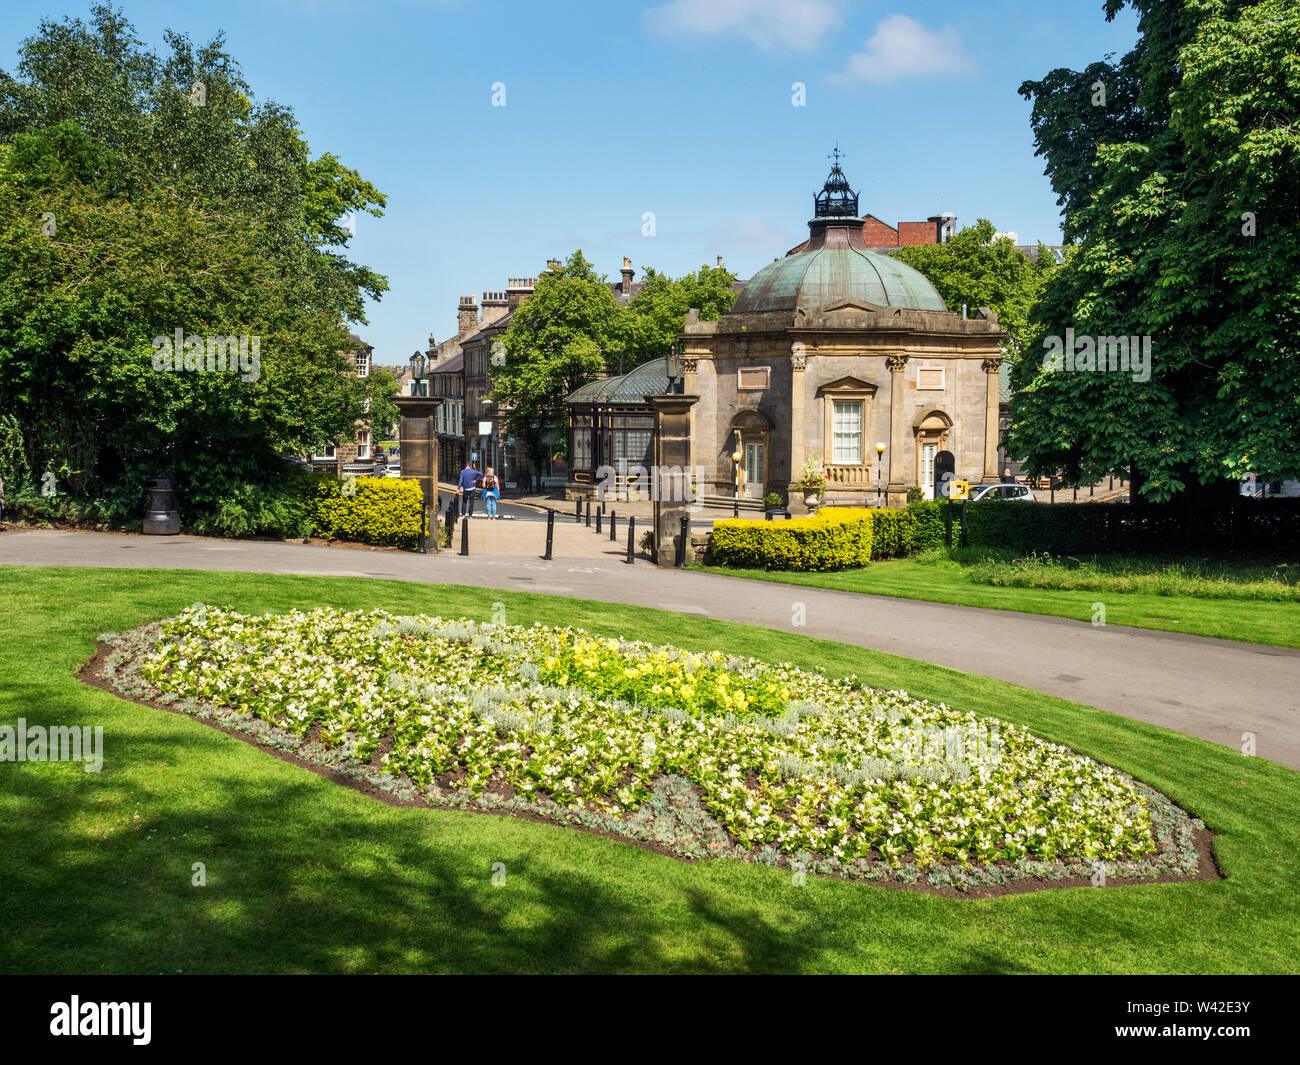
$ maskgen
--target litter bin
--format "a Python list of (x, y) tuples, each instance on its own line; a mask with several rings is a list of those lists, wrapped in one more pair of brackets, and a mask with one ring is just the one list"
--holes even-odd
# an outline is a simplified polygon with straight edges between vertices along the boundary
[(176, 505), (175, 492), (169, 478), (159, 477), (150, 480), (147, 484), (147, 496), (146, 511), (143, 521), (142, 533), (153, 535), (177, 535), (180, 530), (180, 520)]

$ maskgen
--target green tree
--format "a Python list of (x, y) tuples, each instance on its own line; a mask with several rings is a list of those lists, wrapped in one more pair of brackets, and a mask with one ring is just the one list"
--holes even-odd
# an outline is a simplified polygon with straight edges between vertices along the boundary
[(1031, 315), (1050, 276), (1058, 269), (1053, 255), (1040, 245), (1037, 260), (1031, 261), (1017, 249), (1009, 236), (994, 239), (995, 229), (990, 221), (980, 218), (974, 226), (964, 227), (949, 240), (941, 244), (906, 247), (892, 254), (925, 275), (935, 287), (949, 308), (955, 310), (964, 304), (973, 309), (987, 306), (998, 314), (999, 322), (1008, 332), (1008, 356), (1015, 357), (1021, 353), (1030, 339)]
[[(47, 22), (22, 46), (17, 78), (0, 72), (0, 412), (18, 418), (34, 476), (51, 469), (65, 492), (109, 496), (124, 512), (137, 514), (143, 478), (162, 471), (179, 477), (187, 505), (209, 506), (234, 484), (277, 477), (276, 454), (310, 449), (347, 437), (384, 383), (346, 376), (347, 318), (360, 321), (364, 298), (380, 296), (387, 282), (340, 254), (348, 236), (336, 219), (345, 209), (380, 213), (384, 197), (328, 154), (312, 160), (288, 108), (256, 104), (219, 38), (197, 51), (175, 34), (166, 61), (143, 48), (119, 13), (96, 6), (90, 28), (78, 21)], [(256, 373), (174, 373), (155, 370), (153, 337), (170, 337), (178, 327), (190, 335), (259, 337), (261, 363)]]
[[(1038, 472), (1060, 467), (1084, 479), (1131, 465), (1143, 497), (1160, 502), (1254, 472), (1269, 480), (1300, 476), (1300, 449), (1293, 429), (1300, 416), (1300, 344), (1300, 66), (1295, 59), (1300, 10), (1292, 0), (1130, 0), (1140, 14), (1140, 42), (1122, 60), (1097, 62), (1082, 72), (1056, 70), (1019, 88), (1033, 103), (1032, 123), (1039, 150), (1064, 210), (1066, 234), (1079, 240), (1079, 251), (1046, 286), (1032, 346), (1036, 353), (1071, 326), (1079, 336), (1150, 336), (1150, 380), (1135, 380), (1140, 374), (1053, 371), (1039, 358), (1021, 359), (1012, 377), (1017, 390), (1012, 445)], [(1107, 0), (1106, 18), (1114, 18), (1125, 2)]]
[(628, 368), (665, 355), (682, 331), (688, 311), (693, 308), (699, 310), (701, 320), (715, 320), (731, 309), (736, 293), (732, 287), (737, 277), (723, 268), (702, 266), (697, 272), (675, 279), (650, 268), (643, 274), (643, 286), (628, 304), (624, 325), (624, 346), (628, 356)]
[(625, 341), (620, 317), (623, 313), (607, 282), (578, 249), (556, 270), (538, 276), (533, 293), (514, 313), (502, 338), (504, 362), (491, 368), (492, 394), (513, 433), (522, 439), (535, 464), (544, 462), (548, 428), (566, 423), (565, 398), (584, 383), (607, 372), (607, 367), (618, 363)]

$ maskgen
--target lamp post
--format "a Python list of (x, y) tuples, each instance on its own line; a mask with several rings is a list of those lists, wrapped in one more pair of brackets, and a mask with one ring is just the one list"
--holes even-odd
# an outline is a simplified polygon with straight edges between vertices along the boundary
[(738, 502), (739, 496), (740, 464), (742, 456), (740, 450), (735, 450), (732, 455), (734, 471), (733, 517), (739, 518), (739, 506)]
[(886, 444), (882, 442), (877, 442), (875, 448), (877, 455), (878, 502), (878, 507), (883, 506), (883, 495), (882, 466), (883, 454), (886, 449)]
[(667, 394), (673, 394), (676, 390), (676, 382), (681, 376), (681, 361), (676, 344), (671, 346), (669, 354), (665, 358), (665, 370), (668, 383)]
[(425, 355), (417, 350), (410, 359), (410, 368), (412, 375), (412, 396), (428, 396), (426, 376), (427, 360)]

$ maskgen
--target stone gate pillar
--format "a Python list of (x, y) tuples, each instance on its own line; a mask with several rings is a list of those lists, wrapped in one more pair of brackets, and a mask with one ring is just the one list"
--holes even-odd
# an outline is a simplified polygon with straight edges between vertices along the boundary
[[(690, 516), (688, 507), (702, 489), (692, 470), (691, 410), (700, 397), (693, 395), (653, 395), (647, 397), (655, 416), (654, 469), (651, 474), (654, 493), (655, 560), (657, 565), (672, 567), (675, 561), (676, 538), (680, 535), (681, 518)], [(686, 547), (689, 562), (689, 541)]]
[(392, 401), (399, 411), (400, 463), (402, 478), (418, 480), (427, 508), (431, 542), (437, 547), (436, 520), (438, 509), (438, 445), (435, 427), (435, 411), (443, 401), (443, 397), (411, 396), (394, 396)]

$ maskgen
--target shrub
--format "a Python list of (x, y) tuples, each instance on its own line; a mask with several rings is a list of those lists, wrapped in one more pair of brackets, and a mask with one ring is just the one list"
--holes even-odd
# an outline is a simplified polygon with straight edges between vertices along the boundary
[(730, 518), (715, 523), (709, 546), (710, 561), (721, 565), (791, 571), (829, 571), (866, 566), (871, 561), (873, 538), (873, 510), (852, 508), (827, 508), (812, 516), (781, 522), (760, 522)]
[(909, 510), (881, 509), (869, 511), (872, 517), (873, 531), (872, 559), (880, 559), (902, 557), (914, 553), (917, 530), (917, 516)]
[(355, 495), (342, 495), (342, 481), (332, 477), (314, 477), (311, 495), (313, 519), (318, 533), (329, 538), (412, 549), (417, 546), (420, 533), (422, 493), (419, 483), (413, 479), (355, 478)]
[(204, 513), (194, 516), (188, 526), (196, 535), (219, 536), (233, 538), (266, 536), (284, 538), (305, 539), (312, 534), (314, 521), (311, 494), (315, 481), (323, 479), (318, 475), (300, 474), (271, 485), (245, 484), (232, 487)]

